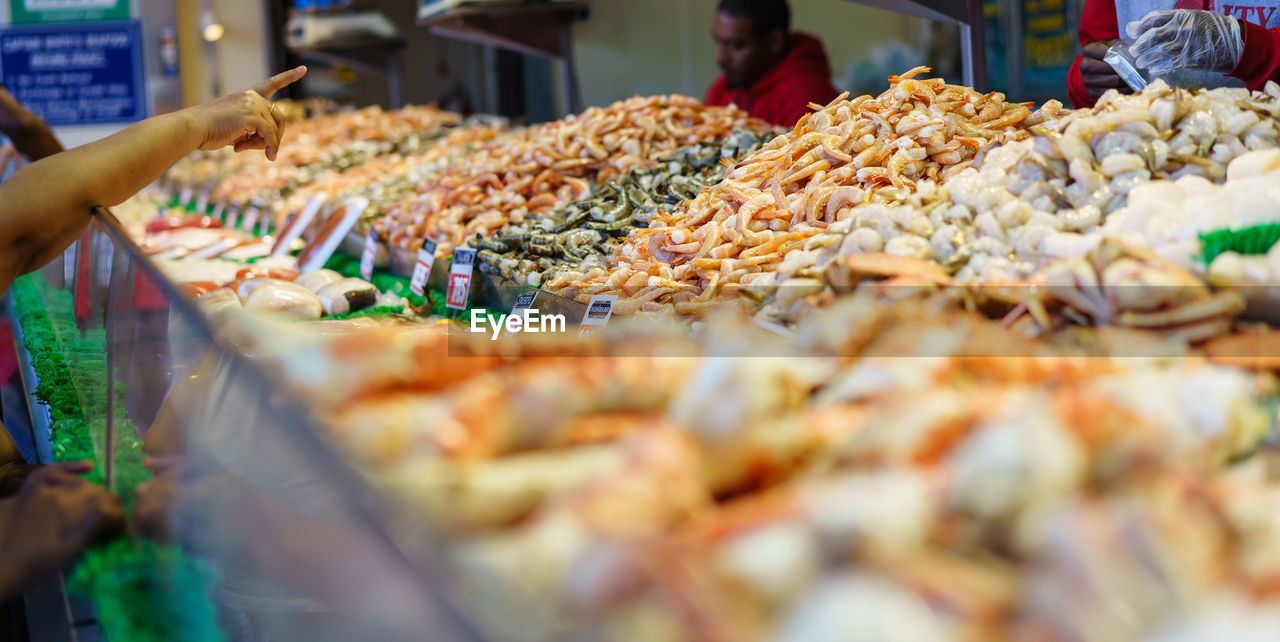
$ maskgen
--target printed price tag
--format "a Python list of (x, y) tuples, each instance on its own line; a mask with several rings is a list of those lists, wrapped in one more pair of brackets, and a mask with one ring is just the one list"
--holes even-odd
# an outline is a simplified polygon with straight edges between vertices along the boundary
[(71, 287), (75, 274), (75, 266), (76, 252), (80, 242), (76, 241), (64, 251), (63, 258), (63, 277), (65, 287)]
[(593, 295), (587, 306), (587, 311), (581, 322), (579, 332), (579, 339), (585, 338), (602, 330), (607, 324), (612, 315), (613, 307), (618, 297), (614, 295)]
[(203, 215), (208, 213), (208, 207), (210, 195), (208, 190), (202, 190), (199, 195), (196, 206), (196, 212)]
[(351, 197), (338, 206), (328, 218), (322, 222), (320, 229), (310, 243), (298, 256), (299, 272), (306, 273), (322, 268), (354, 227), (369, 204), (369, 199), (364, 197)]
[(513, 313), (532, 308), (533, 303), (537, 295), (537, 291), (523, 292), (518, 296), (512, 310)]
[(185, 208), (191, 201), (194, 196), (194, 190), (192, 186), (188, 185), (182, 188), (179, 198), (179, 207)]
[(371, 228), (366, 237), (362, 254), (360, 267), (362, 278), (367, 281), (372, 281), (373, 273), (378, 250), (378, 234), (376, 229)]
[(274, 257), (288, 254), (294, 241), (300, 237), (304, 230), (308, 228), (316, 215), (324, 204), (326, 196), (322, 194), (318, 194), (311, 197), (297, 214), (286, 221), (279, 237), (274, 245), (270, 256)]
[(202, 260), (216, 257), (238, 245), (238, 241), (233, 239), (222, 239), (193, 252), (185, 256), (180, 260), (189, 261)]
[(417, 259), (411, 279), (410, 288), (413, 293), (422, 296), (425, 292), (426, 284), (428, 283), (433, 265), (438, 244), (430, 238), (424, 240), (422, 246), (417, 255)]
[(454, 251), (453, 260), (447, 285), (446, 307), (457, 310), (465, 310), (467, 303), (476, 254), (476, 249), (459, 248)]
[(215, 204), (211, 217), (222, 220), (224, 212), (226, 211), (226, 207), (227, 203), (224, 199)]
[[(518, 296), (509, 316), (524, 318), (524, 311), (531, 310), (537, 295), (536, 291), (521, 292)], [(508, 331), (511, 329), (504, 325), (504, 330)]]
[(243, 231), (252, 232), (259, 219), (261, 216), (261, 211), (259, 207), (251, 204), (248, 208), (243, 218), (240, 222), (240, 227)]

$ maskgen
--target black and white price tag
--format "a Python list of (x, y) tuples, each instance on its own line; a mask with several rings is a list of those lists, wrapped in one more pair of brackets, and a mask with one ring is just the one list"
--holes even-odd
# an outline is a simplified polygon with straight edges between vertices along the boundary
[(513, 307), (512, 312), (514, 314), (521, 311), (531, 309), (534, 301), (537, 295), (537, 291), (530, 291), (519, 294)]
[(360, 267), (362, 279), (371, 282), (378, 250), (379, 235), (375, 228), (371, 228), (366, 236), (362, 254)]
[(419, 251), (410, 283), (410, 290), (421, 297), (425, 292), (426, 286), (429, 280), (438, 244), (430, 238), (424, 240), (422, 246)]
[(454, 251), (452, 264), (447, 285), (446, 298), (446, 307), (457, 310), (466, 310), (476, 255), (476, 250), (467, 248), (458, 248)]
[[(518, 295), (509, 316), (523, 319), (526, 311), (531, 310), (537, 295), (537, 291), (527, 291)], [(510, 327), (504, 325), (504, 331), (508, 332), (512, 331)]]
[(608, 323), (618, 297), (614, 295), (593, 295), (589, 302), (586, 313), (581, 322), (578, 335), (579, 339), (585, 338), (603, 330)]

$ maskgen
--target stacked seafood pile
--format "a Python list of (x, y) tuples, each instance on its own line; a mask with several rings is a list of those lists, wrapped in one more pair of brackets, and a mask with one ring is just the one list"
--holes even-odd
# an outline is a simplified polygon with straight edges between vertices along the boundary
[(766, 286), (774, 279), (777, 266), (793, 251), (820, 248), (840, 241), (828, 228), (848, 217), (852, 207), (865, 203), (902, 202), (909, 194), (971, 166), (979, 149), (1027, 137), (1026, 126), (1050, 124), (1061, 106), (1053, 102), (1033, 114), (1027, 105), (1004, 102), (1002, 94), (982, 94), (935, 79), (914, 78), (929, 69), (922, 67), (890, 79), (892, 86), (878, 97), (841, 98), (800, 120), (793, 132), (777, 138), (727, 172), (725, 179), (677, 212), (651, 220), (649, 227), (633, 233), (616, 252), (616, 269), (563, 274), (546, 285), (549, 290), (584, 301), (594, 294), (619, 294), (619, 312), (673, 310), (682, 314), (698, 313), (717, 302), (725, 292), (744, 286)]
[(383, 238), (400, 248), (416, 249), (428, 235), (437, 242), (439, 255), (446, 256), (473, 235), (489, 236), (512, 221), (557, 208), (588, 196), (593, 182), (605, 182), (637, 168), (646, 167), (679, 148), (728, 136), (734, 128), (743, 127), (764, 133), (768, 126), (734, 107), (707, 107), (688, 97), (675, 95), (631, 98), (603, 108), (594, 107), (562, 120), (513, 132), (446, 166), (435, 179), (420, 185), (418, 193), (392, 207), (384, 220), (376, 223)]
[(365, 163), (343, 171), (336, 168), (327, 170), (310, 183), (298, 186), (275, 208), (278, 214), (298, 211), (312, 196), (323, 195), (330, 204), (354, 197), (367, 197), (370, 203), (362, 217), (363, 221), (379, 218), (393, 205), (415, 193), (419, 186), (430, 180), (451, 163), (477, 151), (481, 146), (494, 140), (506, 130), (505, 122), (498, 119), (469, 119), (424, 148), (394, 152), (376, 157)]
[(468, 244), (478, 248), (483, 269), (536, 287), (566, 271), (585, 272), (594, 269), (604, 269), (615, 247), (633, 230), (647, 225), (659, 211), (671, 212), (683, 203), (696, 198), (701, 189), (721, 181), (725, 172), (725, 162), (736, 162), (758, 149), (771, 135), (762, 136), (748, 130), (739, 130), (727, 139), (703, 143), (680, 149), (655, 167), (635, 170), (597, 187), (591, 197), (554, 210), (536, 214), (509, 223), (490, 238), (474, 237)]
[(211, 202), (245, 203), (255, 200), (267, 205), (299, 186), (316, 180), (330, 170), (340, 172), (362, 164), (379, 155), (395, 151), (410, 152), (423, 150), (448, 127), (460, 121), (458, 115), (428, 106), (411, 106), (399, 110), (385, 111), (375, 106), (351, 112), (316, 117), (292, 124), (287, 131), (288, 143), (281, 148), (275, 162), (269, 162), (262, 154), (235, 154), (225, 150), (215, 153), (193, 154), (170, 170), (168, 177), (171, 182), (184, 185), (201, 185), (211, 190)]
[[(1173, 244), (1174, 213), (1153, 215), (1150, 205), (1154, 193), (1172, 195), (1172, 180), (1195, 192), (1207, 182), (1221, 183), (1227, 179), (1230, 163), (1248, 152), (1280, 148), (1280, 87), (1272, 83), (1265, 94), (1236, 89), (1196, 90), (1172, 89), (1159, 81), (1132, 97), (1109, 92), (1092, 110), (1078, 110), (1058, 120), (1055, 126), (1033, 127), (1034, 138), (993, 148), (970, 169), (945, 182), (944, 188), (884, 206), (871, 205), (854, 211), (850, 250), (914, 257), (936, 263), (960, 281), (1001, 282), (1027, 279), (1048, 259), (1086, 255), (1106, 235), (1134, 244), (1157, 246), (1164, 257), (1189, 267), (1199, 248), (1196, 233), (1235, 223), (1227, 216), (1205, 216), (1202, 228), (1186, 228)], [(1144, 192), (1141, 216), (1125, 211), (1131, 194)], [(896, 212), (893, 205), (908, 207)], [(1113, 215), (1119, 220), (1103, 222)]]
[[(1081, 358), (1082, 352), (1026, 340), (977, 315), (853, 296), (804, 320), (789, 343), (747, 324), (713, 317), (701, 337), (649, 323), (595, 342), (523, 343), (500, 359), (440, 327), (372, 330), (306, 341), (291, 327), (284, 342), (262, 334), (256, 353), (331, 423), (333, 438), (376, 483), (402, 502), (401, 517), (444, 538), (431, 552), (444, 557), (454, 576), (448, 588), (489, 639), (774, 640), (884, 639), (890, 629), (911, 640), (1182, 640), (1228, 613), (1265, 622), (1280, 605), (1280, 484), (1263, 438), (1274, 426), (1262, 398), (1275, 392), (1274, 380), (1190, 356), (1174, 360)], [(756, 358), (703, 358), (703, 354), (751, 355)]]
[[(1203, 278), (1208, 260), (1221, 259), (1209, 271), (1216, 286), (1267, 285), (1275, 282), (1265, 255), (1278, 237), (1256, 229), (1280, 220), (1272, 187), (1280, 161), (1280, 88), (1271, 83), (1267, 93), (1225, 89), (1202, 91), (1175, 90), (1158, 82), (1136, 96), (1106, 95), (1096, 109), (1071, 112), (1055, 122), (1031, 127), (1035, 137), (994, 147), (937, 189), (920, 189), (898, 202), (857, 206), (839, 227), (844, 239), (807, 257), (796, 256), (779, 270), (779, 284), (759, 311), (763, 318), (787, 323), (808, 306), (832, 298), (828, 286), (840, 291), (869, 279), (889, 279), (889, 283), (967, 286), (974, 301), (1002, 314), (1017, 304), (1010, 322), (1034, 336), (1066, 323), (1129, 325), (1202, 340), (1230, 331), (1233, 319), (1247, 308), (1252, 315), (1275, 319), (1275, 301), (1263, 287), (1210, 291)], [(1224, 237), (1223, 252), (1203, 253), (1201, 236)], [(1246, 258), (1231, 248), (1259, 256)]]

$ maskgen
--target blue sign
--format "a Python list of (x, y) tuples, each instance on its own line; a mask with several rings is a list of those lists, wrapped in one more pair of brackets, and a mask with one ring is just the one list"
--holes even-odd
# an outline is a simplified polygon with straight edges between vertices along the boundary
[(0, 31), (0, 74), (7, 89), (26, 107), (53, 126), (136, 122), (146, 116), (146, 95), (144, 90), (140, 29), (137, 21), (78, 25), (70, 24), (11, 28)]

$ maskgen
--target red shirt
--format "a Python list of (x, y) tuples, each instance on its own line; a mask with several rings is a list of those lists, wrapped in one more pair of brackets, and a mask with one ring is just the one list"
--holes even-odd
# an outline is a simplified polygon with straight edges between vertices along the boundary
[(830, 82), (831, 72), (829, 63), (821, 41), (810, 35), (796, 32), (791, 34), (788, 52), (781, 61), (768, 71), (749, 89), (730, 87), (723, 73), (711, 86), (704, 99), (704, 104), (719, 106), (735, 104), (753, 116), (773, 124), (790, 128), (810, 109), (807, 104), (811, 102), (826, 105), (840, 93)]
[[(1237, 65), (1228, 75), (1240, 79), (1252, 90), (1262, 90), (1269, 79), (1280, 82), (1280, 27), (1268, 28), (1250, 21), (1251, 16), (1264, 16), (1263, 11), (1236, 11), (1239, 7), (1212, 0), (1177, 0), (1168, 8), (1218, 11), (1227, 15), (1241, 14), (1240, 24), (1244, 43), (1243, 53)], [(1115, 0), (1086, 0), (1078, 34), (1081, 45), (1120, 38)], [(1082, 56), (1078, 55), (1068, 73), (1068, 87), (1071, 100), (1075, 107), (1092, 107), (1095, 101), (1089, 97), (1080, 70)]]

